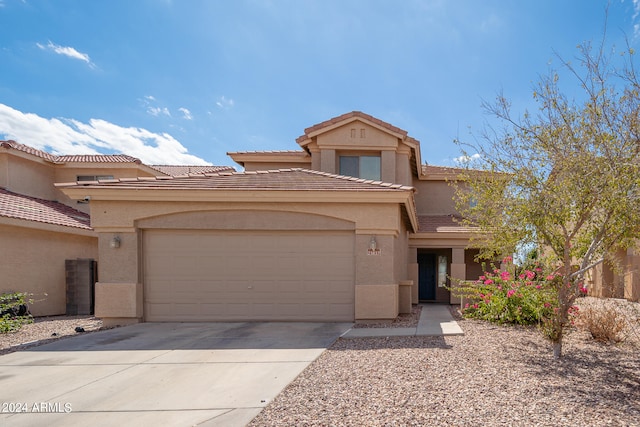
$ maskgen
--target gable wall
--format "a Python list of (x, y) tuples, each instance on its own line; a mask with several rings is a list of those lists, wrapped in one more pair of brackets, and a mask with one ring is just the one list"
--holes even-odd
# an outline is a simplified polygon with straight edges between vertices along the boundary
[(53, 167), (49, 164), (28, 160), (17, 156), (9, 155), (0, 155), (4, 160), (0, 165), (2, 172), (0, 173), (3, 177), (0, 183), (7, 190), (17, 193), (48, 200), (56, 200), (56, 191), (53, 186), (54, 180), (54, 174)]
[(321, 134), (317, 136), (317, 143), (319, 148), (336, 148), (344, 150), (370, 150), (395, 149), (398, 145), (397, 138), (372, 126), (359, 121), (355, 121)]
[(315, 143), (310, 148), (312, 155), (312, 168), (318, 170), (329, 173), (338, 174), (340, 170), (339, 159), (341, 155), (356, 156), (377, 155), (381, 157), (381, 180), (385, 182), (406, 184), (410, 184), (409, 176), (408, 153), (399, 153), (399, 141), (396, 137), (360, 121), (353, 121), (335, 129), (330, 130), (315, 137)]

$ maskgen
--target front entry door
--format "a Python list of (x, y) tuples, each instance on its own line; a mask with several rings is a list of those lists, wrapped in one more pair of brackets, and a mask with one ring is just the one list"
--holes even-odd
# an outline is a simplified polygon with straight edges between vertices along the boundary
[(419, 301), (432, 301), (436, 300), (436, 254), (418, 254), (419, 274)]

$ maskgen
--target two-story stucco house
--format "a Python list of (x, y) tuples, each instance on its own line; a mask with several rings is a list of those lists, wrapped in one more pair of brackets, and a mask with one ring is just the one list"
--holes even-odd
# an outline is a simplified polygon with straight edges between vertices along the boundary
[(271, 320), (344, 321), (393, 318), (418, 301), (456, 302), (446, 287), (452, 279), (475, 279), (482, 273), (474, 258), (476, 251), (468, 248), (472, 231), (454, 222), (453, 190), (448, 183), (459, 171), (449, 168), (424, 165), (419, 142), (397, 127), (356, 110), (305, 129), (304, 134), (296, 140), (300, 149), (289, 151), (232, 152), (228, 155), (245, 170), (241, 172), (194, 173), (181, 176), (137, 176), (90, 181), (60, 180), (56, 187), (74, 201), (90, 200), (91, 228), (98, 238), (97, 253), (99, 279), (95, 291), (96, 315), (112, 325), (143, 321), (208, 321)]

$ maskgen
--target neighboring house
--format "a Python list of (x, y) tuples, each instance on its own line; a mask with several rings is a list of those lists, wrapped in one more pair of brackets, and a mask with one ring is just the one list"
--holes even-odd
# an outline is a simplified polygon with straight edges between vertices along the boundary
[(457, 303), (446, 288), (451, 279), (476, 279), (482, 272), (474, 257), (478, 251), (468, 248), (473, 231), (458, 225), (449, 180), (457, 178), (459, 169), (423, 165), (420, 144), (405, 131), (357, 110), (312, 126), (297, 140), (300, 150), (228, 153), (245, 170), (241, 172), (194, 173), (188, 176), (131, 177), (89, 182), (58, 180), (57, 188), (74, 201), (90, 200), (91, 225), (98, 238), (98, 258), (99, 281), (96, 285), (96, 314), (108, 324), (123, 324), (144, 321), (233, 321), (256, 320), (343, 321), (392, 318), (419, 301)]
[(34, 301), (30, 308), (33, 314), (38, 316), (66, 314), (66, 286), (65, 259), (98, 259), (98, 235), (90, 224), (88, 200), (72, 200), (54, 186), (54, 182), (90, 182), (98, 179), (153, 178), (193, 172), (208, 172), (234, 169), (229, 167), (171, 166), (146, 166), (138, 159), (124, 155), (72, 155), (58, 156), (12, 141), (0, 141), (0, 252), (2, 256), (0, 263), (0, 293), (19, 291), (32, 294)]
[(609, 261), (599, 265), (592, 270), (587, 281), (587, 286), (590, 295), (603, 298), (623, 298), (633, 301), (640, 301), (640, 250), (637, 248), (631, 248), (627, 250), (618, 250), (610, 256)]

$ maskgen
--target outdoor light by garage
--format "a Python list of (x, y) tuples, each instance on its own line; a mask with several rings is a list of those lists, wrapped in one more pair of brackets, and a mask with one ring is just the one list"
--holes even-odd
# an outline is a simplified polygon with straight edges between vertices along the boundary
[(381, 253), (380, 249), (378, 247), (377, 241), (375, 236), (371, 236), (368, 247), (367, 252), (368, 255), (380, 255)]
[(121, 244), (121, 240), (119, 236), (115, 236), (111, 239), (110, 243), (110, 247), (114, 249), (119, 248)]

